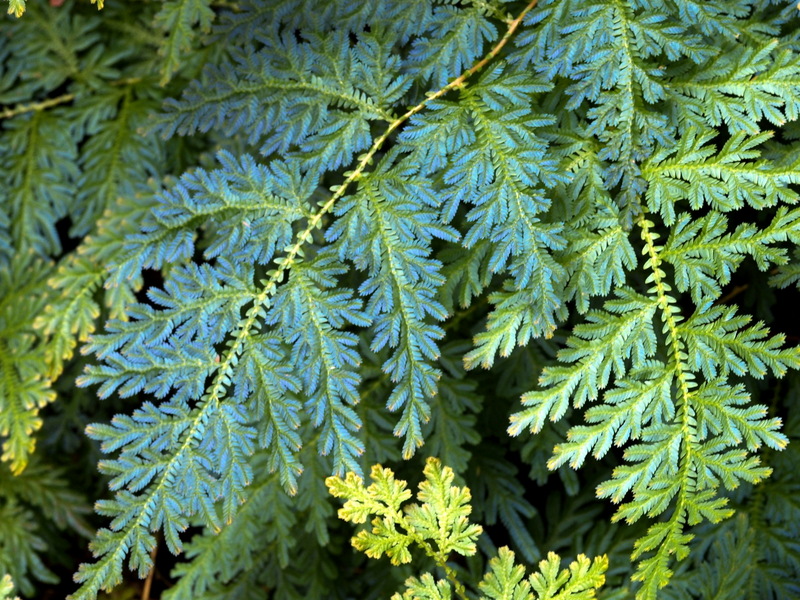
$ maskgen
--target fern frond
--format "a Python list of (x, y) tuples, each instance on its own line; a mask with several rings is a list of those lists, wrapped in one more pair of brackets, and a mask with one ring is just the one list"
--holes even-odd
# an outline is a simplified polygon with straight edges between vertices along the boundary
[(91, 114), (91, 120), (87, 125), (89, 137), (81, 147), (80, 162), (81, 174), (76, 183), (80, 212), (76, 212), (70, 234), (74, 237), (82, 237), (93, 229), (101, 214), (106, 211), (119, 196), (132, 196), (147, 178), (157, 176), (162, 169), (164, 146), (152, 137), (143, 135), (140, 130), (147, 116), (156, 106), (150, 98), (140, 97), (152, 92), (146, 84), (134, 84), (115, 86), (82, 102), (81, 110)]
[(0, 478), (4, 498), (13, 498), (17, 501), (35, 509), (46, 519), (59, 530), (68, 529), (88, 538), (92, 536), (92, 530), (84, 517), (90, 513), (90, 506), (82, 495), (69, 488), (63, 470), (35, 459), (23, 473), (19, 474), (10, 473), (5, 469), (0, 470)]
[(422, 443), (422, 427), (431, 417), (427, 399), (435, 395), (440, 372), (430, 363), (440, 357), (437, 342), (444, 334), (442, 329), (427, 322), (429, 316), (440, 322), (447, 315), (437, 299), (438, 289), (443, 282), (439, 261), (427, 258), (432, 238), (456, 240), (457, 232), (436, 222), (436, 213), (430, 208), (436, 205), (435, 193), (428, 182), (403, 162), (393, 168), (393, 159), (386, 157), (372, 173), (361, 179), (358, 193), (342, 200), (336, 212), (342, 216), (327, 233), (341, 259), (351, 255), (356, 268), (367, 271), (368, 276), (360, 289), (361, 294), (369, 297), (365, 310), (374, 320), (373, 350), (378, 351), (386, 345), (396, 349), (383, 366), (396, 385), (387, 404), (390, 410), (404, 409), (400, 421), (395, 429), (395, 435), (405, 436), (404, 455), (411, 456)]
[(5, 165), (2, 186), (7, 197), (12, 239), (15, 251), (21, 253), (33, 252), (42, 257), (60, 253), (61, 246), (55, 223), (67, 215), (71, 208), (75, 193), (73, 181), (78, 177), (76, 161), (77, 151), (75, 140), (55, 116), (41, 112), (8, 121), (0, 156)]
[(160, 70), (161, 80), (161, 86), (165, 85), (182, 66), (182, 58), (192, 51), (198, 33), (209, 33), (215, 14), (211, 7), (211, 0), (170, 0), (164, 2), (159, 12), (155, 15), (154, 24), (162, 33), (164, 37), (158, 52), (163, 58)]
[(748, 205), (759, 210), (783, 202), (793, 205), (798, 199), (798, 195), (790, 186), (800, 181), (797, 158), (792, 165), (773, 165), (769, 160), (759, 159), (760, 151), (756, 148), (772, 136), (770, 132), (764, 132), (754, 136), (741, 132), (732, 135), (719, 152), (709, 143), (715, 134), (710, 131), (702, 132), (691, 130), (682, 137), (674, 148), (657, 152), (643, 165), (642, 172), (648, 183), (646, 198), (649, 210), (660, 213), (666, 224), (670, 225), (676, 220), (675, 203), (687, 199), (692, 209), (697, 210), (707, 205), (720, 212), (728, 212)]
[(780, 206), (769, 225), (763, 226), (747, 223), (739, 224), (734, 231), (729, 231), (728, 218), (720, 212), (712, 211), (698, 218), (686, 213), (678, 215), (662, 254), (663, 259), (674, 267), (675, 285), (680, 292), (690, 292), (694, 302), (699, 306), (710, 300), (716, 300), (721, 294), (723, 285), (728, 284), (732, 275), (740, 265), (745, 257), (751, 256), (762, 271), (773, 265), (785, 265), (788, 261), (787, 250), (776, 244), (787, 241), (797, 242), (798, 236), (797, 220), (800, 216), (800, 212)]
[(303, 445), (298, 430), (301, 424), (302, 406), (298, 396), (302, 386), (301, 380), (285, 361), (287, 350), (276, 335), (253, 335), (252, 342), (242, 353), (241, 367), (235, 380), (237, 387), (241, 386), (243, 397), (247, 397), (254, 421), (260, 424), (258, 428), (258, 443), (261, 448), (266, 448), (271, 472), (277, 470), (280, 474), (281, 482), (285, 489), (292, 491), (297, 489), (297, 478), (303, 470), (298, 454)]
[(472, 488), (476, 518), (489, 527), (501, 523), (506, 529), (514, 545), (527, 562), (532, 563), (541, 558), (542, 554), (531, 533), (530, 520), (536, 513), (536, 509), (525, 497), (525, 489), (517, 478), (517, 469), (504, 461), (484, 443), (484, 447), (479, 447), (473, 456), (470, 466), (475, 476), (475, 483)]
[(42, 341), (32, 328), (34, 318), (47, 302), (46, 279), (50, 270), (50, 265), (34, 260), (31, 252), (13, 262), (6, 268), (0, 268), (0, 435), (3, 441), (0, 461), (10, 463), (12, 470), (18, 473), (24, 469), (35, 447), (34, 433), (41, 427), (42, 421), (38, 411), (55, 399), (55, 393), (50, 387), (50, 381), (41, 368), (45, 363), (45, 352)]
[(574, 335), (568, 342), (568, 348), (559, 353), (559, 359), (572, 365), (546, 368), (540, 380), (541, 385), (548, 389), (523, 395), (523, 403), (532, 407), (512, 417), (510, 432), (514, 436), (526, 428), (539, 432), (547, 418), (557, 421), (564, 415), (572, 399), (575, 407), (580, 408), (587, 402), (598, 398), (600, 390), (607, 386), (612, 376), (622, 378), (629, 372), (628, 360), (633, 370), (646, 367), (656, 351), (656, 336), (651, 322), (657, 310), (657, 300), (636, 293), (630, 289), (617, 290), (618, 299), (606, 302), (604, 311), (590, 311), (587, 315), (588, 323), (575, 328)]
[(430, 81), (434, 88), (443, 87), (477, 62), (486, 43), (495, 41), (499, 35), (497, 29), (484, 12), (475, 6), (465, 10), (445, 4), (444, 6), (434, 6), (430, 19), (423, 23), (426, 27), (413, 43), (409, 58), (410, 65), (420, 77)]
[[(297, 514), (292, 508), (291, 498), (284, 490), (277, 473), (270, 474), (268, 465), (262, 454), (254, 456), (253, 471), (262, 475), (249, 491), (249, 497), (230, 524), (219, 532), (210, 531), (196, 536), (187, 546), (187, 556), (192, 562), (178, 564), (172, 575), (178, 578), (179, 584), (170, 588), (165, 597), (171, 600), (185, 600), (204, 597), (215, 582), (231, 582), (240, 572), (253, 570), (258, 561), (260, 552), (269, 549), (283, 568), (289, 565), (290, 551), (294, 545), (292, 530), (297, 521)], [(247, 552), (232, 554), (226, 550), (234, 543), (243, 545)], [(265, 531), (260, 525), (266, 521), (270, 523), (269, 531)]]
[(476, 553), (475, 540), (481, 532), (481, 527), (468, 523), (470, 490), (452, 485), (455, 473), (448, 467), (443, 467), (438, 460), (431, 458), (426, 461), (424, 472), (425, 480), (420, 484), (416, 499), (420, 502), (401, 509), (402, 504), (412, 496), (405, 482), (396, 480), (392, 471), (377, 465), (371, 469), (372, 484), (365, 486), (360, 478), (351, 472), (344, 479), (331, 477), (326, 482), (331, 494), (347, 500), (339, 513), (339, 518), (361, 524), (374, 514), (372, 532), (362, 530), (352, 541), (353, 545), (374, 559), (386, 554), (394, 564), (407, 563), (412, 559), (408, 548), (412, 543), (418, 544), (442, 566), (451, 552), (467, 556)]
[(711, 60), (672, 80), (667, 86), (669, 95), (675, 94), (675, 102), (681, 112), (683, 119), (701, 121), (709, 126), (716, 127), (724, 124), (734, 133), (745, 132), (751, 135), (757, 134), (761, 129), (759, 122), (765, 119), (776, 127), (797, 119), (800, 109), (797, 97), (800, 90), (800, 63), (794, 53), (780, 48), (778, 40), (774, 39), (761, 47), (738, 44), (720, 53)]
[(483, 401), (483, 397), (478, 394), (474, 383), (466, 378), (461, 358), (470, 344), (454, 342), (443, 346), (439, 363), (443, 366), (442, 378), (438, 381), (438, 394), (430, 399), (431, 417), (423, 434), (425, 441), (424, 453), (428, 456), (437, 457), (459, 474), (465, 471), (472, 452), (466, 445), (476, 445), (481, 439), (476, 430), (476, 415)]
[[(762, 326), (746, 328), (749, 319), (734, 317), (734, 310), (702, 305), (694, 317), (683, 322), (661, 266), (663, 247), (656, 245), (652, 222), (640, 220), (650, 286), (646, 296), (629, 291), (620, 300), (607, 302), (603, 311), (589, 311), (586, 324), (577, 326), (559, 360), (572, 363), (546, 368), (539, 382), (545, 388), (522, 396), (527, 409), (512, 416), (510, 431), (514, 435), (526, 427), (538, 432), (547, 417), (558, 421), (570, 405), (579, 409), (587, 402), (602, 401), (585, 411), (588, 425), (571, 427), (565, 443), (557, 445), (548, 466), (553, 469), (567, 462), (577, 469), (591, 451), (600, 459), (613, 445), (628, 445), (624, 457), (628, 464), (615, 468), (611, 480), (598, 486), (597, 494), (619, 503), (631, 492), (634, 498), (620, 506), (614, 518), (633, 522), (645, 515), (654, 517), (675, 506), (668, 521), (656, 524), (636, 543), (633, 558), (644, 557), (633, 579), (645, 582), (636, 597), (650, 599), (671, 578), (670, 557), (686, 557), (691, 536), (683, 528), (706, 519), (716, 523), (732, 513), (715, 491), (721, 485), (733, 490), (741, 482), (757, 483), (771, 473), (749, 454), (764, 446), (782, 450), (787, 438), (778, 432), (780, 420), (767, 417), (765, 407), (751, 404), (749, 394), (720, 375), (749, 371), (763, 375), (767, 367), (782, 375), (787, 368), (800, 366), (797, 349), (781, 350), (782, 336), (771, 338)], [(663, 325), (664, 340), (656, 337), (653, 325), (657, 317)], [(659, 348), (663, 343), (667, 359), (659, 359)], [(729, 327), (736, 329), (736, 337), (726, 335)]]
[(53, 584), (58, 581), (56, 575), (45, 565), (40, 556), (47, 547), (39, 532), (36, 521), (32, 512), (14, 501), (6, 499), (0, 507), (0, 563), (0, 569), (5, 573), (10, 573), (22, 593), (33, 594), (34, 588), (30, 576), (40, 581)]
[(22, 474), (15, 475), (4, 465), (0, 465), (0, 571), (11, 575), (22, 593), (30, 597), (34, 592), (33, 580), (53, 584), (58, 579), (45, 562), (44, 555), (56, 540), (52, 535), (52, 529), (57, 530), (60, 535), (76, 533), (88, 539), (93, 533), (84, 517), (92, 510), (83, 497), (68, 488), (63, 472), (55, 466), (34, 460)]
[[(563, 248), (562, 227), (543, 218), (551, 205), (539, 186), (551, 187), (560, 180), (555, 163), (545, 158), (546, 144), (535, 134), (536, 130), (552, 123), (552, 117), (537, 114), (531, 110), (531, 95), (545, 91), (548, 87), (499, 67), (480, 78), (477, 84), (463, 93), (462, 110), (468, 111), (474, 131), (452, 131), (449, 144), (462, 137), (470, 144), (453, 154), (444, 176), (450, 190), (443, 210), (449, 219), (463, 202), (475, 206), (465, 215), (471, 225), (462, 242), (468, 249), (483, 240), (491, 241), (487, 267), (493, 272), (508, 272), (511, 278), (506, 285), (507, 294), (494, 295), (491, 300), (497, 307), (490, 317), (487, 332), (476, 337), (477, 350), (468, 357), (468, 363), (491, 364), (496, 353), (506, 356), (514, 343), (525, 344), (530, 338), (550, 333), (564, 313), (556, 291), (564, 275), (563, 269), (552, 257), (552, 251)], [(530, 305), (529, 312), (537, 316), (526, 321), (526, 327), (518, 333), (519, 323), (496, 332), (496, 322), (508, 322), (507, 313), (525, 305)], [(418, 136), (415, 141), (424, 143), (428, 136)]]
[(181, 100), (165, 104), (166, 111), (159, 120), (158, 131), (166, 138), (178, 133), (184, 135), (213, 128), (229, 136), (245, 131), (251, 144), (260, 144), (263, 154), (279, 151), (286, 156), (294, 145), (304, 144), (313, 133), (326, 132), (326, 144), (333, 144), (348, 164), (356, 153), (365, 150), (370, 144), (370, 121), (391, 121), (391, 114), (380, 98), (373, 98), (364, 91), (345, 81), (355, 81), (355, 71), (373, 66), (368, 63), (361, 68), (359, 60), (381, 59), (381, 55), (373, 53), (369, 43), (364, 44), (365, 53), (358, 46), (350, 51), (346, 30), (323, 37), (318, 36), (299, 42), (288, 32), (265, 40), (269, 45), (257, 53), (248, 50), (232, 51), (232, 64), (206, 68), (203, 83), (195, 82), (186, 89)]
[[(716, 525), (704, 524), (694, 529), (699, 542), (692, 551), (690, 567), (677, 574), (674, 582), (665, 590), (668, 600), (687, 600), (706, 597), (710, 592), (731, 600), (745, 600), (789, 598), (797, 594), (800, 569), (800, 546), (797, 534), (797, 519), (800, 509), (796, 492), (798, 486), (793, 475), (797, 458), (796, 443), (799, 423), (796, 410), (790, 407), (785, 431), (790, 440), (787, 450), (769, 457), (775, 471), (769, 479), (736, 495), (737, 514), (734, 518)], [(796, 397), (796, 393), (791, 390), (790, 401)]]
[(222, 151), (218, 156), (222, 168), (209, 172), (201, 170), (185, 175), (174, 189), (159, 196), (157, 205), (145, 217), (141, 233), (132, 237), (116, 265), (110, 281), (111, 285), (121, 285), (127, 280), (139, 278), (143, 269), (156, 268), (189, 261), (195, 252), (196, 228), (213, 226), (216, 235), (203, 251), (210, 260), (225, 252), (227, 260), (235, 260), (241, 264), (267, 263), (292, 240), (292, 224), (308, 214), (306, 201), (313, 193), (317, 183), (313, 178), (301, 176), (298, 162), (275, 163), (268, 167), (257, 163), (248, 155), (237, 158)]
[(452, 597), (452, 592), (450, 584), (445, 580), (440, 580), (436, 581), (430, 573), (425, 573), (418, 579), (414, 577), (410, 578), (406, 581), (406, 589), (402, 595), (398, 594), (393, 595), (391, 600), (450, 600)]
[[(671, 125), (663, 115), (653, 109), (653, 105), (665, 97), (663, 76), (651, 58), (664, 50), (671, 61), (683, 55), (694, 61), (707, 52), (697, 37), (666, 24), (670, 17), (652, 8), (643, 13), (636, 13), (632, 7), (624, 3), (601, 0), (581, 7), (571, 20), (567, 35), (562, 35), (551, 53), (559, 57), (554, 68), (563, 67), (575, 82), (570, 86), (568, 108), (575, 108), (587, 99), (596, 105), (587, 112), (589, 122), (587, 132), (595, 137), (604, 145), (599, 157), (616, 161), (642, 160), (654, 145), (667, 143), (671, 137)], [(619, 164), (619, 174), (614, 174), (612, 182), (624, 177), (628, 184), (635, 184), (638, 170), (634, 165)], [(625, 192), (630, 198), (635, 192)]]
[(575, 300), (579, 312), (587, 313), (590, 299), (595, 296), (608, 296), (611, 290), (624, 284), (627, 272), (636, 266), (636, 258), (627, 233), (621, 225), (619, 211), (615, 210), (609, 214), (603, 210), (593, 220), (593, 229), (588, 232), (577, 228), (567, 230), (566, 236), (569, 240), (563, 253), (557, 260), (567, 272), (568, 282), (566, 289), (567, 297)]
[(335, 472), (358, 469), (357, 457), (363, 453), (364, 447), (354, 434), (361, 428), (361, 421), (352, 407), (359, 402), (358, 388), (359, 377), (355, 369), (361, 361), (355, 349), (359, 340), (355, 334), (342, 330), (349, 325), (368, 326), (370, 321), (362, 310), (361, 301), (353, 297), (349, 291), (336, 291), (337, 276), (344, 273), (345, 269), (338, 265), (333, 256), (320, 254), (317, 260), (305, 261), (294, 266), (287, 282), (278, 292), (265, 320), (285, 342), (292, 346), (287, 360), (295, 373), (299, 373), (305, 400), (304, 407), (314, 427), (320, 427), (319, 450), (322, 455), (332, 454)]
[(718, 373), (724, 377), (732, 373), (738, 375), (748, 374), (762, 379), (770, 369), (776, 377), (783, 377), (789, 369), (800, 369), (800, 357), (794, 348), (782, 348), (786, 338), (781, 334), (771, 337), (767, 328), (761, 323), (749, 325), (751, 318), (745, 315), (736, 315), (735, 309), (717, 306), (703, 310), (699, 310), (682, 325), (678, 329), (686, 343), (687, 354), (695, 358), (694, 368), (702, 371), (705, 378), (710, 381), (714, 381)]
[[(47, 108), (51, 101), (53, 107), (69, 102), (93, 89), (97, 89), (119, 74), (113, 67), (126, 52), (119, 47), (110, 52), (98, 30), (102, 21), (99, 15), (81, 15), (72, 10), (73, 3), (68, 2), (63, 10), (44, 2), (36, 1), (27, 3), (27, 15), (14, 24), (15, 48), (12, 64), (17, 61), (22, 63), (19, 91), (26, 93), (23, 101), (27, 102), (43, 93), (51, 93), (55, 90), (67, 88), (67, 94), (43, 101), (39, 109)], [(40, 70), (35, 71), (23, 67), (36, 64)]]
[(787, 264), (781, 266), (777, 271), (770, 279), (770, 283), (778, 287), (784, 288), (794, 284), (800, 286), (800, 248), (796, 247), (793, 252), (791, 261)]

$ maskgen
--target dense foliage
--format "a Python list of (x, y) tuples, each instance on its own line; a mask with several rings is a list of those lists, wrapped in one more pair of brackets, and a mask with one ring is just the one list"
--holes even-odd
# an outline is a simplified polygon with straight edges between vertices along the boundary
[[(800, 276), (800, 10), (784, 0), (435, 0), (134, 0), (104, 3), (11, 0), (0, 31), (0, 572), (0, 596), (97, 598), (159, 595), (168, 600), (228, 598), (545, 598), (774, 600), (800, 597), (799, 332), (793, 310)], [(420, 483), (419, 504), (402, 505), (412, 495), (395, 475)]]

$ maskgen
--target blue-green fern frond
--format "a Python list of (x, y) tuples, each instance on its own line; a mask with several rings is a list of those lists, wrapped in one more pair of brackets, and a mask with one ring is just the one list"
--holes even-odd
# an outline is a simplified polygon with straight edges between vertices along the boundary
[(443, 282), (440, 263), (428, 257), (431, 240), (435, 238), (453, 241), (458, 237), (452, 228), (436, 222), (436, 195), (429, 181), (415, 173), (416, 169), (403, 162), (394, 165), (391, 157), (385, 157), (374, 171), (360, 180), (357, 194), (343, 199), (337, 210), (341, 217), (326, 234), (341, 258), (352, 257), (356, 268), (367, 272), (367, 277), (360, 289), (360, 294), (369, 298), (365, 310), (374, 320), (373, 350), (377, 351), (387, 345), (395, 350), (382, 367), (396, 384), (387, 404), (390, 410), (404, 410), (394, 434), (405, 437), (404, 454), (409, 457), (422, 443), (422, 427), (431, 417), (427, 399), (436, 394), (439, 369), (432, 364), (440, 355), (437, 342), (445, 334), (440, 327), (429, 322), (430, 317), (439, 322), (447, 316), (444, 307), (437, 301), (438, 289)]

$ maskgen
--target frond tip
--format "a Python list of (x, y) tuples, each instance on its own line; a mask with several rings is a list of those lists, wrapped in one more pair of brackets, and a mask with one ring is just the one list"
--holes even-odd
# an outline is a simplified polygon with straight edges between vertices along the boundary
[(8, 14), (13, 15), (18, 18), (22, 16), (25, 12), (26, 4), (25, 0), (9, 0)]
[(539, 571), (532, 574), (525, 580), (525, 567), (514, 563), (515, 554), (506, 547), (501, 547), (497, 556), (490, 561), (488, 572), (479, 586), (486, 598), (493, 600), (591, 600), (595, 598), (596, 590), (605, 584), (605, 573), (608, 567), (608, 558), (604, 556), (597, 557), (592, 560), (581, 554), (565, 569), (560, 569), (561, 559), (553, 552), (548, 553), (547, 558), (539, 562)]
[(10, 575), (6, 574), (0, 579), (0, 600), (20, 600), (17, 598), (12, 596), (14, 588), (14, 585)]

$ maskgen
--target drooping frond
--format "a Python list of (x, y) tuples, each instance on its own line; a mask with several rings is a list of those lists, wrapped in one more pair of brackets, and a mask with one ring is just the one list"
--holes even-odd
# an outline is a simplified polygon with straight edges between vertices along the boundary
[(385, 158), (375, 171), (360, 181), (358, 194), (343, 199), (338, 210), (343, 216), (329, 231), (328, 236), (341, 258), (352, 256), (357, 269), (366, 271), (368, 275), (358, 292), (369, 299), (364, 310), (374, 318), (373, 352), (387, 345), (395, 350), (383, 366), (396, 385), (386, 405), (393, 411), (402, 409), (402, 415), (395, 431), (396, 435), (405, 437), (404, 454), (409, 457), (422, 442), (422, 427), (431, 417), (427, 399), (435, 395), (440, 372), (432, 363), (440, 357), (437, 341), (443, 337), (443, 329), (428, 322), (430, 318), (441, 322), (447, 315), (437, 299), (438, 289), (443, 282), (440, 263), (427, 257), (432, 238), (454, 241), (458, 237), (453, 229), (436, 222), (436, 195), (425, 180), (404, 164), (392, 168), (392, 160)]

